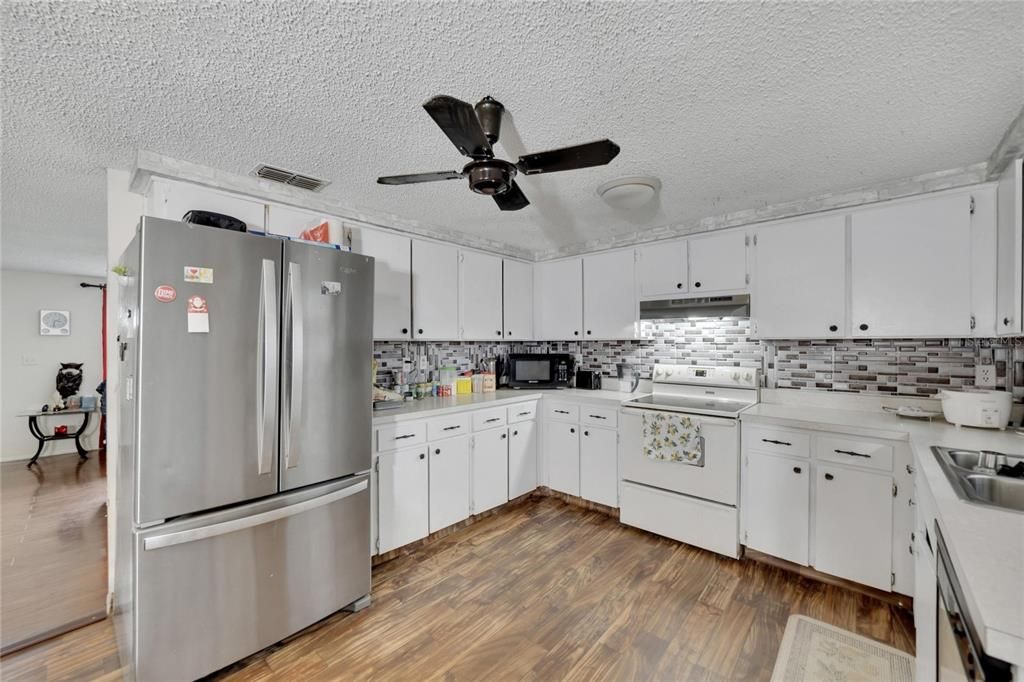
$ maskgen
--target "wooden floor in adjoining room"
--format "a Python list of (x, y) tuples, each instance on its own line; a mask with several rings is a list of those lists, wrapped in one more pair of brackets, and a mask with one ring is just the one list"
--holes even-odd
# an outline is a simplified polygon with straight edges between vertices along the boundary
[[(734, 561), (618, 524), (614, 519), (549, 498), (532, 499), (374, 569), (373, 606), (357, 614), (341, 613), (214, 676), (220, 680), (448, 679), (768, 680), (789, 614), (803, 614), (913, 652), (912, 615), (868, 596), (751, 561)], [(115, 676), (117, 665), (110, 626), (106, 621), (0, 661), (4, 680)]]
[(107, 494), (105, 472), (97, 452), (91, 452), (87, 460), (81, 461), (76, 453), (43, 457), (29, 469), (24, 460), (0, 463), (0, 596), (0, 633), (3, 651), (17, 644), (104, 616), (107, 587), (106, 558), (106, 504)]

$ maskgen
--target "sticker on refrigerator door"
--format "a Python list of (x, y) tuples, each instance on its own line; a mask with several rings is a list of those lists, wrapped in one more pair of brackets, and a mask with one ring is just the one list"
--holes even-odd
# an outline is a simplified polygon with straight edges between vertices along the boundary
[(340, 295), (342, 290), (341, 283), (337, 281), (321, 281), (321, 295)]
[(193, 295), (188, 298), (187, 305), (187, 329), (188, 333), (209, 333), (209, 318), (207, 300), (201, 296)]
[(213, 268), (191, 266), (184, 266), (184, 282), (211, 284), (213, 283)]
[(157, 287), (154, 291), (154, 296), (157, 301), (166, 303), (173, 302), (176, 298), (176, 291), (174, 287), (170, 285), (162, 284)]

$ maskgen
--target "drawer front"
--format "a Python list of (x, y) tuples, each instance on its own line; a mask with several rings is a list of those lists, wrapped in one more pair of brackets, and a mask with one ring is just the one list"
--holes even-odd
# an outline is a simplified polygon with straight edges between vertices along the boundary
[(470, 432), (471, 419), (469, 413), (459, 413), (453, 415), (431, 419), (427, 423), (427, 436), (429, 441), (433, 441), (466, 434)]
[(545, 400), (544, 414), (547, 419), (558, 421), (579, 422), (579, 406), (571, 403), (549, 402)]
[(411, 421), (385, 425), (378, 427), (376, 431), (378, 452), (383, 452), (425, 443), (427, 431), (426, 423), (422, 421)]
[(617, 426), (617, 418), (618, 410), (614, 407), (607, 407), (584, 404), (580, 406), (580, 420), (584, 424), (614, 428)]
[(829, 436), (820, 436), (816, 438), (815, 456), (819, 460), (875, 469), (882, 471), (892, 471), (893, 465), (894, 449), (892, 445), (883, 441)]
[(507, 408), (494, 408), (478, 411), (473, 413), (473, 430), (476, 431), (498, 427), (506, 424), (506, 414)]
[(519, 404), (507, 408), (507, 421), (510, 423), (515, 423), (532, 420), (536, 418), (537, 408), (537, 400), (525, 403)]
[(757, 451), (767, 453), (809, 458), (810, 454), (810, 434), (802, 431), (771, 426), (745, 426), (743, 430), (743, 448), (747, 451)]

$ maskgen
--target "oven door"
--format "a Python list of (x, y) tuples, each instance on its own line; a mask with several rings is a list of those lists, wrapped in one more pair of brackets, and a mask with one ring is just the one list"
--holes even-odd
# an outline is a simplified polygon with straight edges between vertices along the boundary
[(620, 470), (624, 480), (736, 507), (739, 487), (739, 420), (686, 414), (699, 426), (704, 442), (704, 464), (700, 466), (651, 459), (644, 455), (642, 428), (643, 413), (681, 414), (641, 408), (623, 407), (621, 411), (620, 434)]

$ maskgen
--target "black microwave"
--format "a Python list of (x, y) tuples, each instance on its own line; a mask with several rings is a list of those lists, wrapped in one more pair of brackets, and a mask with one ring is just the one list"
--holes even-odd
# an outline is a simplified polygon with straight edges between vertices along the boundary
[(563, 388), (568, 386), (571, 378), (574, 366), (573, 356), (569, 354), (509, 354), (509, 386), (513, 388)]

